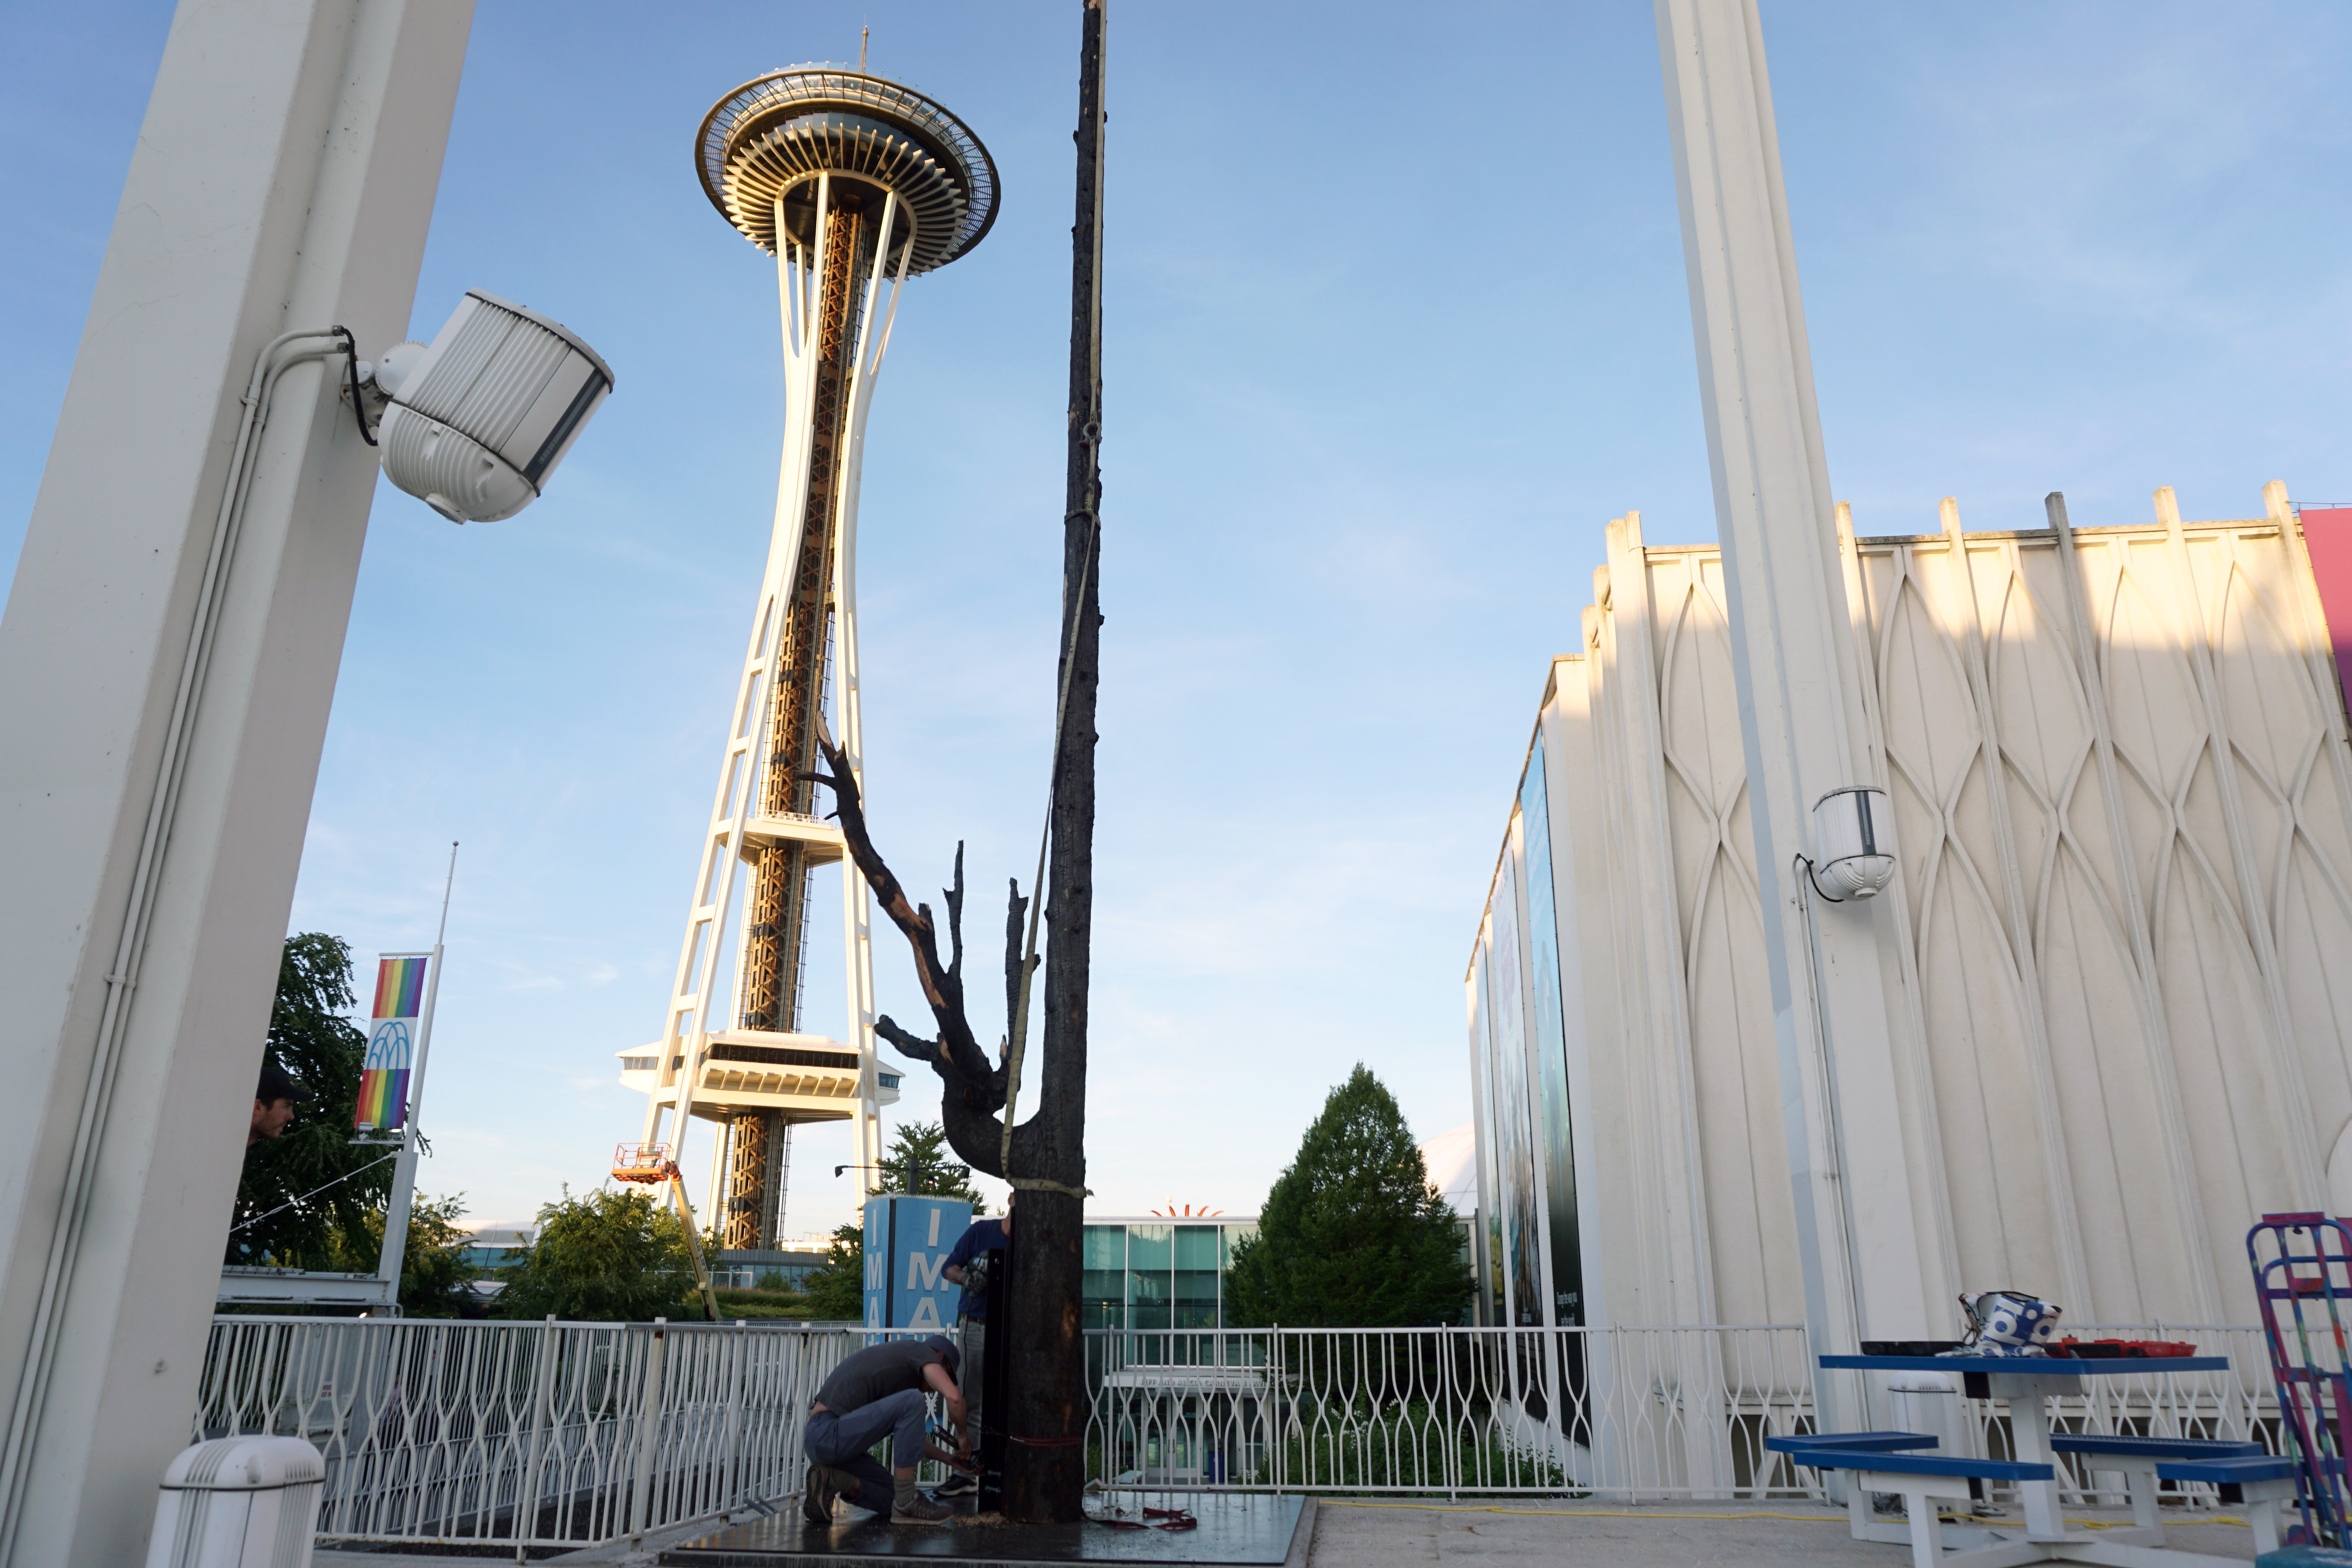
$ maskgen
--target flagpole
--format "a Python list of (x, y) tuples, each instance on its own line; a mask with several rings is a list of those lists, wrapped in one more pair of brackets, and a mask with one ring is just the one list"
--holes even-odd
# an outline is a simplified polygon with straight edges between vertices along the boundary
[(402, 1144), (395, 1168), (394, 1183), (387, 1212), (377, 1275), (383, 1288), (383, 1301), (398, 1316), (400, 1277), (414, 1197), (415, 1168), (418, 1153), (417, 1111), (420, 1105), (443, 959), (443, 948), (458, 844), (453, 840), (445, 887), (445, 894), (436, 942), (431, 953), (412, 1068), (407, 1082), (408, 1099), (401, 1126)]

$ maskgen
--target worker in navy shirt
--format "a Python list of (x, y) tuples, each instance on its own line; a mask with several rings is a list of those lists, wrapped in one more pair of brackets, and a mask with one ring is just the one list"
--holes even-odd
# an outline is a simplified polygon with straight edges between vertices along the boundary
[[(1012, 1224), (1012, 1194), (1008, 1193), (1006, 1213), (1001, 1216), (976, 1220), (955, 1243), (942, 1266), (942, 1278), (963, 1288), (959, 1308), (961, 1384), (974, 1433), (982, 1431), (983, 1419), (981, 1404), (982, 1374), (986, 1348), (985, 1276), (987, 1268), (1002, 1266), (1002, 1251), (1008, 1245)], [(955, 1495), (977, 1489), (977, 1479), (959, 1472), (936, 1490), (941, 1495)]]

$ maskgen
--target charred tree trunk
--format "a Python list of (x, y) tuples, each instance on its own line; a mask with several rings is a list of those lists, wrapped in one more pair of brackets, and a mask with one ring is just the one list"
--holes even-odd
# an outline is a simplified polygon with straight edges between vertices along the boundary
[(1034, 1133), (1025, 1158), (1016, 1139), (1018, 1174), (1046, 1179), (1052, 1187), (1023, 1187), (1006, 1328), (1011, 1435), (1005, 1470), (1005, 1512), (1013, 1520), (1071, 1521), (1081, 1519), (1087, 1405), (1080, 1320), (1082, 1220), (1095, 810), (1100, 561), (1101, 308), (1104, 0), (1086, 0), (1083, 12), (1074, 248), (1063, 639), (1066, 696), (1056, 746), (1045, 913), (1047, 933), (1038, 1110), (1022, 1130)]
[[(1080, 1310), (1098, 647), (1100, 552), (1102, 150), (1105, 0), (1083, 0), (1063, 603), (1058, 714), (1049, 810), (1045, 919), (1047, 934), (1036, 1111), (1003, 1142), (1009, 1063), (991, 1064), (970, 1026), (961, 984), (962, 852), (959, 846), (953, 886), (945, 892), (950, 950), (943, 960), (930, 906), (914, 904), (875, 847), (847, 761), (820, 727), (818, 740), (847, 847), (884, 911), (909, 940), (917, 974), (940, 1030), (937, 1040), (919, 1037), (884, 1015), (876, 1031), (907, 1057), (929, 1062), (943, 1080), (942, 1121), (950, 1143), (974, 1169), (1008, 1180), (1021, 1194), (1004, 1312), (991, 1315), (992, 1358), (1004, 1357), (1008, 1394), (987, 1417), (1004, 1430), (1003, 1510), (1024, 1522), (1081, 1520), (1087, 1406)], [(1008, 1016), (1018, 1012), (1025, 963), (1022, 932), (1025, 901), (1013, 885), (1006, 925)]]

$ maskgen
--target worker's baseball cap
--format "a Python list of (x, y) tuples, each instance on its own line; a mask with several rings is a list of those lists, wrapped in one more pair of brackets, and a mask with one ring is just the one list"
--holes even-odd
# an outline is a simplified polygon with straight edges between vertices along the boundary
[(960, 1351), (953, 1342), (942, 1335), (934, 1335), (925, 1338), (924, 1344), (940, 1354), (951, 1378), (960, 1373)]
[(315, 1098), (312, 1093), (300, 1086), (275, 1064), (264, 1065), (260, 1073), (255, 1099), (266, 1104), (283, 1100), (297, 1102), (306, 1101)]

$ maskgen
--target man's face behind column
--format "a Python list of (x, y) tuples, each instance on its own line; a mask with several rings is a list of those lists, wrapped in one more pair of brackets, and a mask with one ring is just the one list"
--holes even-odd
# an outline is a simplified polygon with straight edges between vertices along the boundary
[(295, 1114), (295, 1102), (289, 1099), (278, 1099), (268, 1102), (257, 1098), (254, 1102), (248, 1142), (275, 1139), (282, 1133)]

